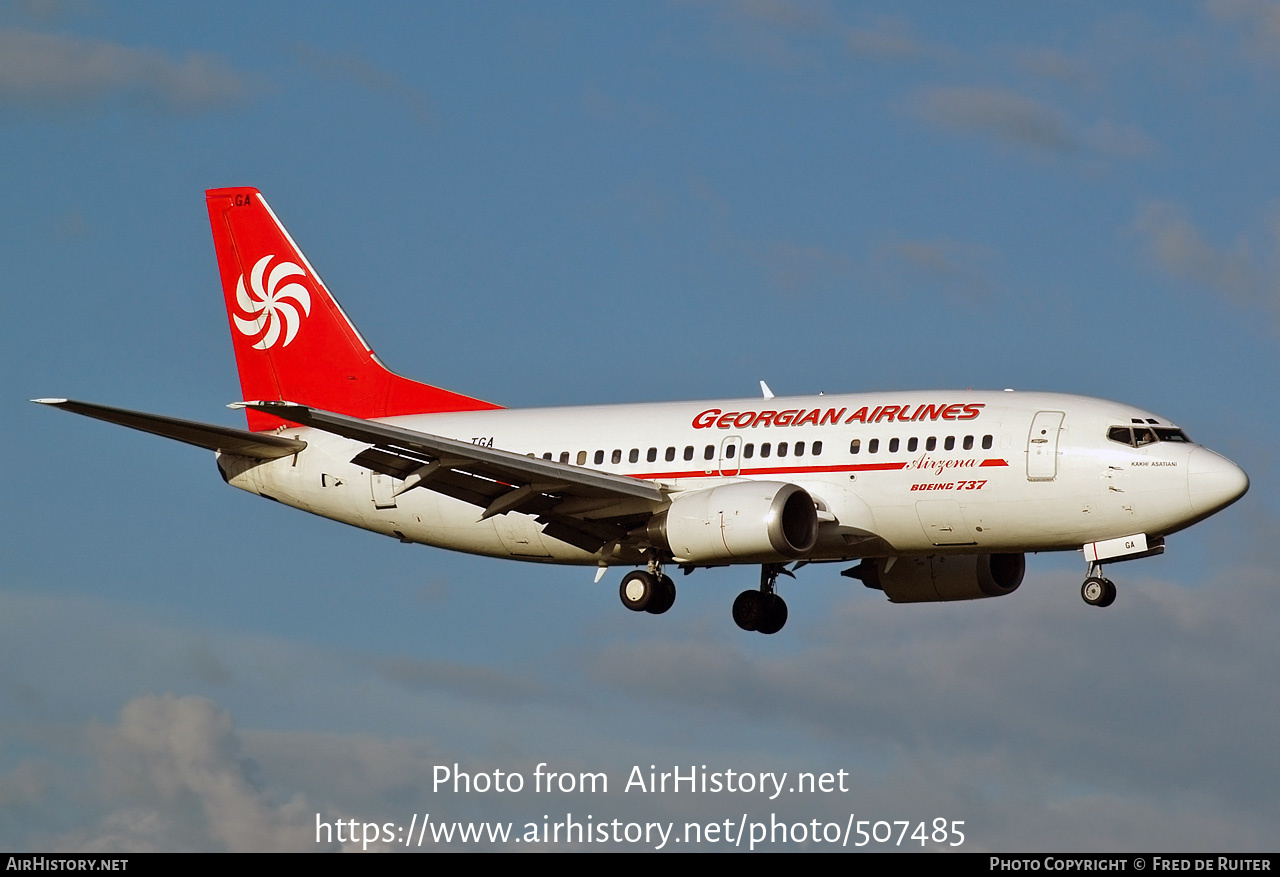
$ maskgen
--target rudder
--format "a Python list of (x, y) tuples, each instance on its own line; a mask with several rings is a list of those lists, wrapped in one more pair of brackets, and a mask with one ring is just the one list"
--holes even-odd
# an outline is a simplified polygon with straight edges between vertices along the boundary
[[(279, 400), (296, 402), (356, 417), (375, 418), (407, 414), (490, 409), (501, 406), (401, 377), (386, 369), (352, 324), (257, 189), (247, 187), (208, 189), (206, 199), (243, 395), (245, 400)], [(249, 409), (249, 428), (256, 431), (271, 429), (285, 422)]]

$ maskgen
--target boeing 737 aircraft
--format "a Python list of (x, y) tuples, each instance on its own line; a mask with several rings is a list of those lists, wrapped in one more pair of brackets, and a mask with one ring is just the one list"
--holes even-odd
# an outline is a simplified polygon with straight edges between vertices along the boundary
[(776, 398), (767, 389), (758, 399), (513, 410), (401, 377), (384, 368), (258, 191), (251, 188), (210, 189), (206, 197), (244, 399), (249, 431), (60, 399), (35, 401), (213, 450), (224, 481), (251, 493), (400, 540), (502, 558), (597, 567), (597, 582), (611, 566), (636, 567), (621, 578), (620, 600), (630, 610), (659, 614), (672, 607), (677, 590), (665, 570), (748, 564), (761, 566), (759, 586), (740, 593), (732, 607), (738, 626), (770, 635), (784, 626), (788, 608), (776, 591), (777, 578), (817, 562), (854, 562), (843, 573), (899, 602), (963, 600), (1009, 594), (1023, 582), (1025, 552), (1082, 549), (1088, 566), (1081, 594), (1089, 605), (1109, 606), (1117, 593), (1102, 564), (1160, 554), (1168, 536), (1215, 513), (1245, 494), (1249, 479), (1234, 463), (1192, 442), (1178, 426), (1148, 411), (1097, 399), (1058, 394), (943, 390)]

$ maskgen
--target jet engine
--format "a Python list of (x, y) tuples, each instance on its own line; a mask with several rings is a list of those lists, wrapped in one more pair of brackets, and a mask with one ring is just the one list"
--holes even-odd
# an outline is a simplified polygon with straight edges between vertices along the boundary
[(648, 539), (655, 545), (670, 552), (678, 563), (742, 561), (776, 562), (804, 556), (816, 544), (818, 520), (814, 502), (808, 492), (795, 484), (761, 481), (744, 481), (676, 495), (667, 509), (651, 518), (647, 526)]
[(1001, 596), (1011, 593), (1021, 585), (1025, 571), (1025, 555), (1019, 554), (939, 555), (926, 557), (868, 558), (842, 574), (862, 581), (867, 587), (884, 591), (890, 601), (897, 603), (951, 601)]

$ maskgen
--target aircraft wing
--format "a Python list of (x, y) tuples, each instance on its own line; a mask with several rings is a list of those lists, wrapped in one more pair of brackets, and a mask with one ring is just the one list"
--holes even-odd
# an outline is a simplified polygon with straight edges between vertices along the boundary
[(256, 433), (233, 428), (65, 399), (36, 399), (32, 402), (50, 406), (168, 438), (210, 450), (265, 460), (292, 455), (306, 448), (306, 441), (263, 433)]
[(371, 445), (352, 459), (353, 463), (404, 481), (396, 494), (422, 487), (481, 507), (480, 520), (513, 511), (537, 516), (545, 534), (590, 551), (625, 538), (630, 531), (668, 503), (666, 485), (439, 436), (381, 422), (348, 416), (289, 402), (245, 402), (238, 405)]

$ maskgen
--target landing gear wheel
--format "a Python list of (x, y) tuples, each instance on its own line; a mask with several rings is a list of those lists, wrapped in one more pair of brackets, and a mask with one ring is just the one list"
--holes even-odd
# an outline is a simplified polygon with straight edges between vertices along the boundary
[(776, 594), (761, 595), (764, 612), (763, 616), (756, 629), (759, 633), (769, 635), (776, 633), (782, 629), (788, 619), (788, 612), (785, 600)]
[(764, 617), (764, 594), (757, 590), (746, 590), (739, 594), (733, 604), (732, 613), (735, 624), (745, 631), (756, 631)]
[[(655, 600), (658, 584), (655, 577), (644, 571), (636, 570), (625, 575), (620, 583), (619, 596), (624, 606), (633, 611), (646, 611)], [(674, 585), (672, 591), (672, 601), (674, 601)]]
[(1092, 606), (1105, 607), (1111, 605), (1115, 600), (1117, 593), (1116, 587), (1110, 580), (1095, 576), (1091, 576), (1084, 581), (1081, 590), (1081, 595), (1085, 602)]
[(670, 576), (662, 575), (657, 577), (653, 595), (645, 608), (648, 613), (657, 615), (662, 614), (669, 610), (675, 602), (676, 596), (676, 587)]
[(758, 590), (748, 590), (741, 593), (735, 600), (733, 606), (733, 619), (742, 630), (753, 631), (768, 635), (776, 633), (785, 625), (788, 615), (786, 603), (781, 597), (773, 593), (765, 593)]

